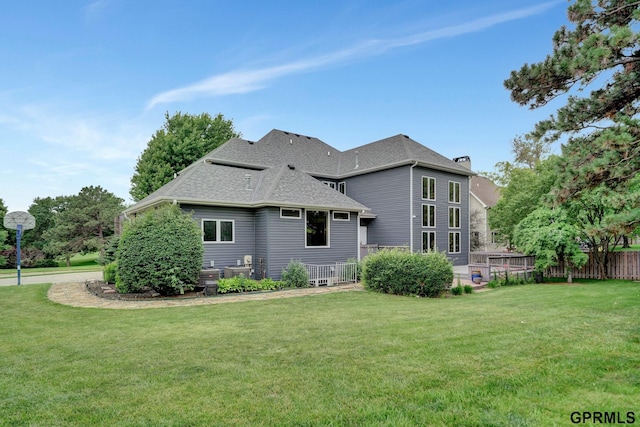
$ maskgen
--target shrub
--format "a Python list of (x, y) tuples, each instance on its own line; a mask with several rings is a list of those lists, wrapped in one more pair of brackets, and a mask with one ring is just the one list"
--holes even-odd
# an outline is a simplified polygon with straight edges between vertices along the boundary
[(110, 283), (114, 284), (116, 283), (117, 269), (117, 263), (115, 262), (111, 262), (113, 263), (108, 264), (103, 267), (103, 278), (106, 283)]
[(201, 229), (189, 214), (183, 213), (177, 205), (167, 205), (160, 208), (148, 211), (125, 225), (117, 250), (117, 274), (121, 281), (117, 287), (119, 292), (138, 292), (148, 287), (163, 295), (172, 295), (193, 289), (198, 282), (202, 264), (203, 250)]
[(454, 295), (462, 295), (463, 291), (463, 287), (459, 285), (451, 288), (451, 293)]
[(411, 253), (395, 249), (388, 249), (379, 251), (364, 258), (362, 265), (362, 280), (367, 289), (388, 293), (402, 295), (412, 295), (432, 297), (437, 297), (450, 287), (453, 280), (453, 268), (451, 264), (443, 253), (433, 252), (425, 254)]
[(286, 268), (282, 270), (282, 276), (281, 274), (282, 281), (285, 287), (294, 287), (298, 288), (309, 287), (309, 277), (305, 267), (300, 261), (296, 260), (291, 260)]
[(492, 280), (487, 283), (487, 287), (491, 289), (494, 289), (500, 286), (499, 282), (496, 280)]
[(463, 289), (465, 294), (470, 294), (474, 292), (473, 286), (469, 285), (465, 285)]
[(247, 278), (243, 274), (230, 278), (223, 278), (218, 281), (218, 293), (246, 292), (253, 291), (265, 291), (279, 289), (281, 286), (281, 282), (275, 281), (269, 278), (258, 281)]
[[(28, 247), (21, 247), (21, 261), (20, 263), (22, 268), (53, 267), (57, 267), (57, 262), (40, 249), (36, 247)], [(0, 258), (5, 260), (4, 268), (17, 268), (17, 248), (8, 246), (6, 250), (0, 252)]]

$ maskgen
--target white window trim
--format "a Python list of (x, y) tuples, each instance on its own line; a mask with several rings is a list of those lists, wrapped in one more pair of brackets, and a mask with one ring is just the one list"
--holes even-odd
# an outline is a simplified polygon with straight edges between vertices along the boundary
[[(437, 181), (435, 177), (427, 176), (422, 176), (422, 177), (421, 181), (422, 185), (421, 191), (422, 190), (421, 196), (422, 200), (436, 201), (437, 185)], [(427, 178), (430, 180), (433, 180), (434, 184), (434, 191), (433, 198), (424, 198), (424, 179)]]
[[(301, 209), (297, 208), (282, 208), (281, 206), (280, 211), (280, 218), (285, 219), (298, 220), (302, 218)], [(283, 216), (283, 210), (296, 211), (298, 212), (298, 216), (297, 217), (293, 216)]]
[[(448, 188), (447, 188), (449, 195), (448, 194), (449, 202), (449, 203), (460, 204), (461, 204), (462, 200), (461, 183), (457, 181), (448, 181)], [(458, 201), (455, 201), (455, 188), (454, 191), (454, 200), (451, 199), (451, 194), (450, 187), (452, 183), (457, 184), (458, 192)]]
[(436, 231), (432, 230), (425, 230), (423, 231), (422, 232), (422, 251), (423, 253), (428, 251), (431, 249), (427, 248), (425, 251), (424, 242), (424, 234), (433, 234), (433, 241), (434, 251), (437, 251), (437, 240)]
[[(202, 240), (204, 244), (231, 244), (235, 243), (235, 220), (231, 219), (217, 218), (202, 218), (201, 222)], [(231, 222), (232, 226), (232, 241), (222, 241), (218, 240), (214, 241), (205, 240), (204, 225), (206, 221), (216, 221), (216, 236), (219, 238), (221, 236), (221, 232), (220, 228), (221, 226), (221, 222)]]
[(322, 181), (322, 183), (328, 186), (333, 189), (336, 189), (336, 184), (335, 182), (327, 181)]
[[(461, 227), (461, 208), (459, 207), (450, 206), (448, 209), (449, 211), (449, 228), (452, 229), (460, 229)], [(457, 217), (458, 221), (458, 225), (456, 227), (455, 224), (451, 227), (451, 214), (452, 210), (456, 211), (458, 212)]]
[[(422, 206), (422, 228), (432, 228), (430, 229), (436, 228), (437, 224), (437, 220), (436, 216), (437, 208), (435, 204), (431, 204), (423, 203)], [(433, 226), (429, 225), (424, 225), (424, 207), (427, 206), (432, 206), (434, 207)]]
[(347, 195), (346, 194), (346, 181), (340, 181), (337, 186), (337, 190), (343, 194)]
[[(350, 221), (350, 213), (345, 211), (333, 211), (332, 214), (332, 220), (335, 221), (341, 221), (346, 222)], [(340, 214), (346, 214), (348, 217), (349, 218), (345, 219), (336, 218), (335, 214), (337, 213)]]
[[(326, 237), (327, 243), (325, 246), (311, 246), (307, 245), (307, 238), (306, 233), (307, 227), (307, 212), (310, 210), (305, 210), (304, 232), (305, 232), (304, 238), (305, 248), (312, 249), (323, 249), (330, 248), (330, 225), (331, 221), (329, 220), (330, 216), (330, 212), (322, 210), (317, 210), (319, 212), (325, 212), (327, 215), (327, 239)], [(316, 211), (316, 210), (312, 209), (311, 211)]]
[[(461, 232), (455, 231), (451, 231), (450, 230), (448, 239), (447, 246), (448, 253), (453, 254), (457, 254), (461, 253)], [(451, 251), (451, 235), (457, 235), (458, 237), (458, 251)]]

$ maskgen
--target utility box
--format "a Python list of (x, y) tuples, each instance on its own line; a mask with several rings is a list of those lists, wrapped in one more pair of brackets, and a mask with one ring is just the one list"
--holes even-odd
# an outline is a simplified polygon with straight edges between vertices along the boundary
[(204, 295), (217, 295), (218, 283), (220, 276), (220, 269), (206, 269), (201, 271), (199, 277), (199, 286), (204, 289)]

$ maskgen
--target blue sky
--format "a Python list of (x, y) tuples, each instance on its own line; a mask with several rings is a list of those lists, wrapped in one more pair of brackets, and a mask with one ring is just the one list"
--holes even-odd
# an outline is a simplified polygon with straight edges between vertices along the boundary
[(502, 84), (512, 70), (542, 59), (552, 51), (552, 34), (566, 22), (567, 1), (501, 0), (443, 2), (439, 0), (353, 1), (145, 0), (47, 1), (5, 2), (0, 19), (0, 158), (1, 197), (10, 211), (27, 210), (34, 198), (77, 194), (83, 186), (99, 185), (130, 203), (129, 189), (136, 162), (154, 132), (163, 126), (165, 112), (224, 114), (247, 139), (256, 140), (274, 128), (317, 137), (341, 151), (401, 133), (450, 158), (471, 155), (473, 170), (490, 171), (498, 161), (511, 159), (510, 141), (531, 130), (535, 122), (552, 114), (554, 110), (531, 111), (512, 102)]

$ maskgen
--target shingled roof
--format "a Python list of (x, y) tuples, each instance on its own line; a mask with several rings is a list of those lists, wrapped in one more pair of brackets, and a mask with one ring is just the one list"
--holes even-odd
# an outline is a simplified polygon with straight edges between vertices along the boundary
[(470, 192), (486, 207), (492, 207), (496, 205), (500, 198), (500, 192), (499, 187), (494, 184), (490, 179), (480, 176), (475, 176), (471, 178), (470, 185)]
[(405, 135), (398, 135), (342, 152), (314, 137), (274, 129), (257, 141), (233, 138), (188, 167), (179, 172), (176, 178), (125, 211), (129, 213), (136, 212), (159, 203), (176, 201), (185, 204), (249, 207), (279, 206), (368, 211), (367, 207), (313, 178), (343, 179), (347, 177), (410, 164), (414, 164), (467, 176), (476, 175), (467, 168), (433, 151)]
[(279, 206), (358, 211), (368, 211), (367, 207), (329, 187), (307, 174), (296, 169), (291, 169), (286, 165), (264, 169), (245, 168), (215, 164), (203, 159), (183, 170), (176, 178), (125, 211), (129, 213), (137, 212), (159, 203), (176, 201), (183, 204), (247, 207)]
[(408, 164), (419, 164), (430, 168), (452, 172), (467, 176), (475, 175), (469, 169), (443, 156), (402, 134), (387, 138), (342, 152), (334, 148), (317, 138), (274, 129), (258, 141), (250, 141), (238, 138), (232, 139), (205, 156), (216, 163), (239, 166), (267, 168), (284, 164), (294, 165), (297, 169), (315, 176), (337, 179)]

